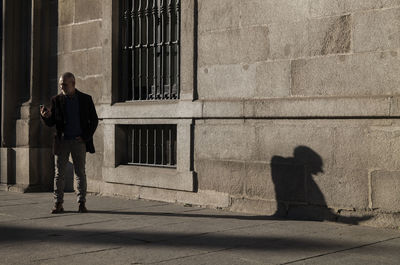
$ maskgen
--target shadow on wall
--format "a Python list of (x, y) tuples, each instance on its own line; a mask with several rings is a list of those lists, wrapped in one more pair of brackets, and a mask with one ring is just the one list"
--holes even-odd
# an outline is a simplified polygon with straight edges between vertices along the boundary
[(310, 148), (305, 146), (299, 146), (294, 149), (293, 157), (288, 157), (274, 156), (271, 160), (271, 174), (274, 185), (277, 204), (277, 209), (274, 216), (279, 217), (286, 217), (296, 219), (301, 219), (324, 220), (335, 221), (345, 223), (357, 224), (361, 221), (370, 219), (373, 216), (353, 217), (340, 216), (327, 206), (324, 195), (312, 177), (320, 173), (324, 173), (323, 168), (323, 161), (320, 155)]

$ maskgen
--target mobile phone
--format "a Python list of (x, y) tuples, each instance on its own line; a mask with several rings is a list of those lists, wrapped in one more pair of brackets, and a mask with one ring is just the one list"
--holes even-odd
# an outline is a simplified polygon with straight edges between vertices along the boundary
[(41, 110), (43, 106), (43, 110), (46, 111), (47, 110), (46, 106), (45, 106), (42, 104), (40, 104), (40, 108)]

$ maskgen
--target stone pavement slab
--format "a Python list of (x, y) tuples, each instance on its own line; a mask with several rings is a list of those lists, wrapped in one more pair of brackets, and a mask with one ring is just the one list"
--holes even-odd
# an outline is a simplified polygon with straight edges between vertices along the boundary
[(284, 220), (266, 216), (254, 216), (211, 209), (152, 201), (123, 199), (89, 195), (87, 205), (90, 212), (86, 214), (78, 214), (74, 193), (66, 193), (64, 202), (65, 214), (50, 215), (52, 204), (52, 193), (38, 193), (22, 194), (0, 191), (0, 264), (172, 264), (400, 264), (400, 231), (334, 223), (298, 220)]

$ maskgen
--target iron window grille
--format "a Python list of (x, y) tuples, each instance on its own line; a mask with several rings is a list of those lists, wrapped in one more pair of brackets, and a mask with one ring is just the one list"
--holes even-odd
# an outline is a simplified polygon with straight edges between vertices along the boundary
[(148, 100), (166, 100), (179, 99), (180, 63), (180, 0), (120, 0), (121, 8), (121, 30), (120, 34), (121, 38), (121, 64), (122, 68), (120, 78), (122, 93), (120, 100), (125, 101)]
[(128, 165), (145, 165), (152, 166), (171, 167), (176, 168), (176, 153), (177, 131), (177, 125), (130, 125), (128, 128)]

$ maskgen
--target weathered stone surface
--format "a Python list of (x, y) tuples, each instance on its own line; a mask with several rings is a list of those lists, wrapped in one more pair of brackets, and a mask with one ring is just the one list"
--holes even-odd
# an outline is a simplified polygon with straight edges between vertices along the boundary
[(400, 145), (399, 143), (400, 127), (397, 125), (375, 126), (371, 125), (362, 125), (355, 122), (353, 124), (349, 124), (346, 126), (341, 126), (335, 129), (335, 158), (336, 166), (342, 168), (344, 167), (358, 169), (373, 169), (400, 170), (400, 162), (398, 158), (400, 155)]
[(64, 25), (73, 23), (75, 14), (75, 1), (67, 0), (62, 0), (58, 1), (58, 25)]
[(350, 15), (338, 17), (310, 20), (309, 37), (309, 42), (310, 52), (309, 50), (311, 56), (332, 54), (341, 53), (349, 53), (351, 46), (351, 38), (352, 20)]
[(348, 0), (339, 0), (335, 1), (327, 0), (310, 0), (311, 17), (331, 16), (338, 15), (358, 11), (376, 9), (386, 8), (390, 8), (400, 6), (400, 0), (384, 0), (380, 1), (372, 0), (364, 0), (360, 1)]
[(400, 192), (399, 194), (400, 186), (400, 171), (377, 170), (372, 172), (371, 175), (372, 202), (372, 208), (379, 208), (380, 210), (394, 212), (400, 212)]
[(245, 193), (247, 197), (251, 198), (275, 200), (276, 198), (275, 190), (275, 186), (271, 176), (271, 167), (269, 163), (247, 162), (245, 168), (246, 171), (244, 175), (245, 183)]
[(261, 215), (272, 215), (276, 212), (277, 208), (277, 203), (274, 201), (262, 200), (240, 199), (232, 199), (232, 204), (230, 208), (231, 211), (237, 212), (250, 213), (254, 214), (255, 213)]
[(102, 180), (102, 166), (103, 162), (104, 138), (103, 127), (102, 123), (100, 123), (93, 137), (94, 145), (96, 150), (96, 154), (87, 154), (86, 172), (87, 171), (88, 172), (87, 177), (91, 179)]
[(84, 78), (86, 79), (77, 78), (77, 88), (82, 90), (82, 92), (86, 93), (92, 96), (92, 99), (96, 105), (99, 101), (102, 95), (101, 94), (102, 88), (104, 84), (104, 80), (102, 75), (98, 75), (100, 76), (91, 76)]
[(101, 27), (101, 21), (95, 21), (91, 22), (79, 24), (72, 25), (72, 43), (71, 50), (89, 49), (87, 48), (101, 47), (102, 43), (101, 32), (102, 28)]
[(351, 96), (372, 95), (393, 94), (398, 93), (400, 77), (398, 73), (400, 70), (400, 60), (397, 52), (378, 52), (376, 53), (367, 53), (351, 55), (342, 55), (310, 59), (308, 60), (296, 60), (292, 62), (292, 90), (291, 88), (292, 95), (307, 96)]
[(396, 49), (400, 48), (400, 7), (395, 9), (392, 9), (358, 13), (354, 14), (354, 50), (358, 52)]
[(74, 74), (76, 78), (80, 78), (83, 79), (87, 74), (87, 52), (85, 51), (77, 51), (75, 52), (69, 53), (61, 55), (59, 55), (58, 66), (58, 71), (60, 76), (63, 72), (71, 72)]
[(20, 119), (16, 121), (16, 146), (28, 146), (29, 144), (29, 132), (30, 124), (29, 120), (24, 119)]
[(240, 0), (221, 0), (217, 1), (209, 0), (200, 0), (198, 4), (198, 12), (199, 30), (200, 32), (214, 30), (230, 28), (239, 28), (240, 12)]
[(237, 98), (251, 98), (254, 94), (256, 83), (256, 68), (254, 64), (250, 65), (245, 64), (243, 65), (219, 65), (201, 68), (199, 69), (198, 78), (198, 91), (200, 99), (219, 99), (224, 98), (228, 99)]
[(309, 39), (308, 35), (309, 21), (300, 21), (302, 22), (284, 23), (279, 23), (273, 24), (269, 26), (270, 55), (270, 58), (276, 59), (299, 58), (309, 56)]
[[(180, 49), (181, 63), (180, 61), (181, 66), (180, 73), (181, 77), (180, 84), (181, 88), (180, 98), (186, 100), (193, 100), (194, 94), (194, 89), (195, 83), (194, 77), (195, 57), (197, 60), (197, 56), (195, 53), (195, 48), (199, 44), (195, 43), (195, 15), (197, 11), (195, 7), (195, 0), (189, 0), (187, 1), (181, 2), (181, 18), (184, 23), (181, 23), (181, 45)], [(196, 39), (196, 43), (198, 40)]]
[(71, 51), (72, 39), (72, 35), (71, 37), (72, 31), (72, 26), (70, 25), (66, 25), (68, 26), (62, 26), (58, 27), (58, 42), (57, 40), (58, 48), (58, 54), (68, 53)]
[(243, 162), (225, 161), (203, 160), (195, 160), (195, 170), (198, 175), (198, 185), (199, 189), (204, 190), (214, 190), (218, 192), (222, 192), (227, 193), (233, 195), (243, 195), (244, 191), (244, 184), (246, 176), (245, 165)]
[(327, 206), (331, 208), (338, 208), (343, 207), (349, 209), (353, 208), (364, 209), (368, 207), (369, 199), (368, 169), (347, 169), (335, 167), (325, 172), (317, 174), (309, 174), (307, 181), (307, 202), (316, 205)]
[(203, 112), (202, 116), (205, 117), (235, 117), (235, 118), (244, 116), (243, 115), (243, 105), (244, 105), (242, 101), (203, 101)]
[(262, 25), (274, 23), (281, 23), (297, 21), (302, 20), (306, 20), (309, 16), (309, 0), (298, 0), (294, 1), (290, 0), (281, 0), (277, 1), (273, 0), (248, 0), (244, 1), (241, 1), (240, 5), (241, 15), (241, 25)]
[(274, 62), (261, 62), (256, 64), (256, 74), (255, 78), (256, 82), (256, 89), (254, 94), (254, 98), (284, 97), (289, 96), (290, 85), (290, 61), (276, 61)]
[(192, 172), (180, 172), (175, 169), (156, 167), (146, 167), (127, 165), (119, 165), (115, 168), (105, 168), (104, 166), (102, 172), (104, 181), (115, 183), (133, 185), (161, 188), (173, 190), (193, 191), (193, 176)]
[(248, 100), (244, 101), (244, 116), (249, 118), (254, 117), (318, 117), (341, 116), (349, 117), (360, 116), (386, 116), (390, 114), (395, 115), (400, 108), (396, 107), (394, 100), (389, 97), (334, 97), (324, 98), (320, 97), (310, 98), (293, 98), (266, 99), (262, 100)]
[(96, 48), (92, 49), (87, 50), (87, 75), (98, 75), (102, 74), (104, 70), (103, 59), (103, 53), (102, 48)]
[(75, 23), (89, 20), (100, 19), (102, 18), (102, 3), (105, 1), (99, 0), (75, 0), (75, 17), (74, 21)]
[(250, 160), (253, 156), (255, 145), (255, 128), (249, 126), (239, 125), (200, 125), (195, 128), (194, 148), (195, 148), (195, 160), (202, 159), (223, 159), (227, 160), (231, 159), (240, 160)]
[(333, 148), (334, 144), (333, 133), (333, 129), (329, 126), (316, 123), (300, 122), (296, 122), (292, 121), (292, 124), (278, 121), (273, 121), (275, 122), (256, 125), (256, 160), (259, 161), (271, 162), (274, 156), (280, 156), (289, 159), (294, 158), (294, 152), (297, 147), (301, 146), (305, 146), (309, 148), (314, 152), (321, 157), (322, 163), (321, 167), (326, 169), (331, 167), (333, 163)]
[(186, 192), (176, 192), (177, 196), (176, 201), (179, 203), (186, 203), (196, 205), (214, 207), (227, 208), (230, 204), (230, 198), (229, 194), (220, 192), (218, 192), (211, 190), (200, 190), (196, 193)]
[(211, 32), (199, 34), (198, 43), (199, 41), (198, 47), (199, 51), (198, 55), (199, 61), (198, 63), (200, 67), (218, 64), (225, 64), (248, 63), (266, 60), (269, 54), (269, 49), (268, 28), (264, 26), (258, 26), (256, 27), (244, 28), (240, 29)]

